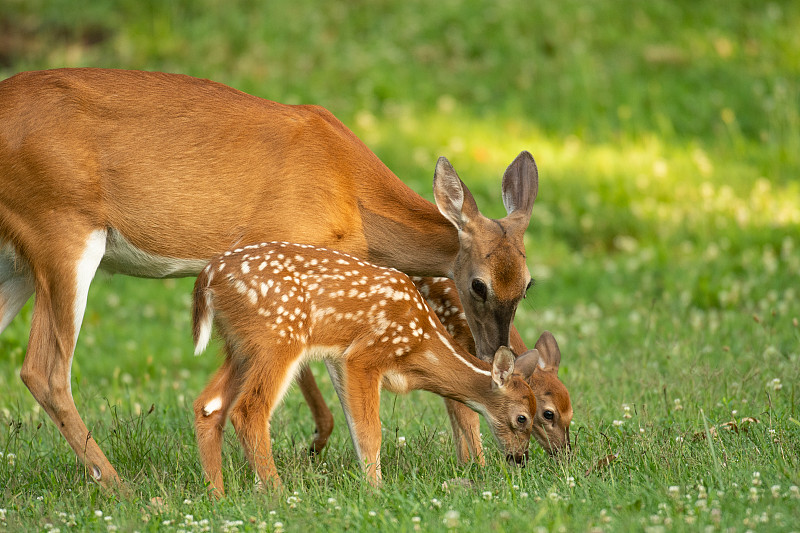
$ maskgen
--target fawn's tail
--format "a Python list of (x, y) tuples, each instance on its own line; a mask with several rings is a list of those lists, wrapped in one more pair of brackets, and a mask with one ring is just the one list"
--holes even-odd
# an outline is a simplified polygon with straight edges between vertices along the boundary
[(212, 292), (209, 287), (213, 274), (209, 264), (199, 275), (194, 285), (193, 298), (193, 338), (195, 346), (194, 354), (199, 355), (205, 350), (210, 340), (212, 331), (214, 312), (212, 300)]

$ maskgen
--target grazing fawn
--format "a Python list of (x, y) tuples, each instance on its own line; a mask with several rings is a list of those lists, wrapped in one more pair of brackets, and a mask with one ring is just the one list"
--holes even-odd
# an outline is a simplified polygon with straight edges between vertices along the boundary
[(491, 365), (473, 356), (454, 342), (406, 275), (394, 269), (379, 267), (336, 251), (289, 243), (266, 243), (238, 248), (212, 260), (199, 276), (194, 289), (193, 330), (196, 353), (202, 353), (210, 338), (213, 321), (225, 343), (226, 360), (193, 405), (200, 458), (212, 492), (224, 495), (221, 461), (222, 430), (229, 416), (249, 460), (263, 485), (282, 486), (272, 457), (269, 426), (271, 415), (302, 365), (313, 359), (324, 359), (343, 408), (357, 455), (369, 481), (377, 486), (381, 478), (380, 456), (381, 432), (379, 409), (381, 387), (399, 393), (421, 388), (463, 403), (483, 414), (509, 462), (524, 462), (536, 412), (536, 398), (524, 377), (514, 373), (514, 353), (500, 346)]
[[(569, 392), (558, 377), (561, 355), (555, 337), (548, 331), (542, 333), (533, 349), (528, 350), (517, 332), (514, 328), (511, 335), (511, 347), (518, 355), (515, 364), (516, 371), (526, 376), (537, 400), (533, 434), (541, 446), (550, 454), (556, 454), (570, 448), (569, 429), (573, 414)], [(412, 277), (414, 283), (438, 318), (455, 341), (471, 353), (475, 353), (474, 341), (455, 287), (452, 281), (446, 278)], [(444, 398), (451, 421), (458, 459), (464, 462), (471, 460), (484, 464), (479, 431), (479, 421), (476, 413), (461, 404)]]

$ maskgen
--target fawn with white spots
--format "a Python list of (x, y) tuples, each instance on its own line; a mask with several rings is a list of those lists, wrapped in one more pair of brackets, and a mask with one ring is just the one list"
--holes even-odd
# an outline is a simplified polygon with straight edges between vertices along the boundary
[[(569, 392), (558, 377), (561, 355), (557, 342), (548, 330), (542, 333), (533, 349), (529, 351), (517, 331), (513, 329), (510, 347), (518, 356), (515, 363), (516, 371), (526, 376), (537, 400), (533, 435), (542, 447), (550, 454), (562, 452), (570, 447), (569, 428), (573, 415)], [(475, 353), (474, 341), (465, 317), (461, 303), (452, 281), (446, 278), (427, 278), (413, 277), (412, 280), (446, 329), (455, 341), (471, 353)], [(484, 463), (479, 431), (479, 421), (475, 412), (465, 408), (463, 404), (445, 399), (453, 430), (457, 456), (463, 463), (472, 459)]]
[(515, 373), (514, 354), (506, 346), (498, 349), (491, 365), (475, 357), (454, 342), (407, 276), (393, 269), (379, 267), (336, 251), (285, 243), (267, 243), (239, 248), (214, 259), (199, 275), (194, 289), (193, 332), (197, 354), (206, 348), (214, 323), (225, 344), (226, 359), (194, 404), (197, 438), (202, 464), (213, 494), (224, 495), (221, 458), (224, 425), (229, 417), (248, 458), (262, 484), (273, 487), (282, 486), (272, 458), (269, 423), (271, 415), (301, 366), (313, 359), (324, 359), (344, 411), (356, 452), (369, 481), (378, 485), (381, 478), (379, 405), (381, 388), (400, 393), (420, 388), (463, 403), (483, 414), (509, 462), (522, 463), (526, 456), (536, 410), (536, 399), (524, 376)]
[[(249, 95), (213, 81), (169, 73), (82, 68), (20, 73), (0, 82), (0, 333), (36, 292), (29, 339), (20, 377), (97, 483), (106, 488), (120, 485), (120, 479), (77, 410), (70, 385), (71, 367), (91, 283), (97, 271), (149, 278), (196, 276), (212, 257), (237, 246), (276, 240), (305, 243), (336, 249), (413, 275), (446, 276), (455, 280), (481, 357), (492, 357), (499, 345), (507, 345), (514, 311), (531, 278), (525, 262), (524, 236), (538, 191), (538, 172), (532, 155), (522, 151), (503, 173), (501, 192), (508, 216), (495, 220), (482, 216), (472, 195), (445, 157), (438, 160), (432, 185), (436, 206), (407, 187), (372, 151), (329, 111), (314, 105), (285, 105)], [(318, 424), (312, 451), (323, 447), (333, 426), (328, 406), (314, 402), (319, 395), (312, 373), (305, 368), (297, 378)]]

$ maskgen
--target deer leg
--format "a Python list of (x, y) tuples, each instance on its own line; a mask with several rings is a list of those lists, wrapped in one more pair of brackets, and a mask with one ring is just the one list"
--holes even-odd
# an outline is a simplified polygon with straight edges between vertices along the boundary
[(39, 262), (34, 270), (36, 295), (29, 344), (20, 375), (23, 381), (37, 401), (51, 418), (90, 473), (93, 479), (105, 488), (120, 484), (119, 476), (97, 444), (78, 413), (72, 396), (70, 379), (73, 354), (85, 309), (89, 286), (105, 251), (105, 231), (98, 230), (87, 234), (86, 240), (78, 246), (66, 247), (50, 255), (55, 258), (51, 264)]
[(209, 490), (215, 497), (220, 498), (224, 496), (224, 487), (222, 471), (222, 448), (224, 428), (231, 405), (235, 402), (235, 393), (238, 389), (233, 371), (233, 365), (230, 357), (226, 357), (222, 367), (217, 371), (201, 394), (194, 403), (196, 437), (202, 466), (209, 485)]
[(267, 348), (260, 348), (263, 353), (268, 349), (272, 352), (266, 355), (262, 354), (247, 358), (252, 361), (259, 361), (258, 365), (248, 369), (241, 388), (241, 393), (231, 413), (231, 421), (247, 458), (258, 477), (260, 489), (279, 490), (283, 487), (273, 459), (270, 431), (270, 421), (273, 410), (279, 403), (297, 373), (300, 363), (299, 353), (283, 354), (275, 353), (275, 346), (281, 344), (277, 341), (272, 343), (266, 341)]
[(370, 484), (374, 486), (379, 486), (381, 482), (380, 448), (381, 444), (380, 399), (380, 376), (374, 371), (366, 370), (359, 365), (345, 363), (345, 368), (341, 399), (357, 456), (363, 470)]
[(449, 399), (445, 399), (445, 403), (451, 423), (458, 462), (465, 463), (473, 460), (481, 466), (485, 466), (485, 461), (483, 453), (479, 430), (480, 426), (479, 415), (462, 403)]
[(34, 292), (34, 285), (27, 264), (18, 258), (9, 245), (4, 249), (0, 248), (0, 333), (7, 327)]
[(304, 366), (299, 373), (297, 380), (303, 395), (310, 409), (315, 422), (315, 431), (313, 441), (309, 449), (309, 455), (314, 456), (321, 452), (325, 447), (333, 429), (333, 416), (324, 399), (318, 387), (312, 372), (308, 366)]

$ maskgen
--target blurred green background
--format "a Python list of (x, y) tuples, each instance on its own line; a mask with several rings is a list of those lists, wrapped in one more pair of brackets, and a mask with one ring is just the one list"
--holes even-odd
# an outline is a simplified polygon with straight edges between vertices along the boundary
[[(60, 0), (1, 0), (0, 5), (0, 78), (25, 70), (73, 66), (88, 66), (171, 71), (212, 79), (270, 100), (326, 106), (358, 135), (401, 178), (429, 200), (435, 159), (447, 156), (488, 216), (503, 216), (499, 184), (505, 166), (523, 149), (535, 155), (540, 173), (539, 195), (527, 235), (529, 266), (538, 283), (520, 307), (516, 324), (531, 344), (543, 328), (553, 330), (563, 350), (562, 377), (572, 393), (575, 412), (588, 452), (577, 463), (585, 468), (599, 454), (624, 449), (639, 438), (656, 447), (703, 428), (701, 413), (716, 423), (747, 414), (771, 419), (765, 439), (777, 433), (787, 448), (775, 451), (761, 468), (772, 472), (783, 487), (798, 483), (798, 429), (795, 392), (800, 373), (800, 3), (791, 1), (564, 1), (560, 2), (421, 0), (363, 2), (131, 0), (83, 2)], [(74, 366), (73, 387), (86, 420), (101, 420), (108, 404), (134, 414), (149, 403), (188, 406), (217, 362), (211, 354), (191, 359), (188, 301), (192, 280), (151, 281), (102, 277), (94, 284)], [(29, 306), (0, 338), (0, 405), (10, 419), (43, 417), (18, 379), (30, 318)], [(623, 505), (613, 520), (655, 512), (655, 502), (646, 497), (636, 510), (603, 491), (612, 504), (593, 502), (585, 512), (558, 507), (545, 527), (565, 524), (582, 530), (604, 522), (597, 518), (600, 506)], [(384, 425), (399, 424), (407, 433), (445, 419), (442, 409), (410, 397), (392, 400)], [(656, 476), (664, 484), (696, 481), (709, 466), (702, 460)], [(743, 444), (741, 468), (722, 477), (745, 488), (760, 456)], [(310, 420), (286, 416), (298, 441), (308, 440)], [(168, 427), (191, 440), (188, 408)], [(304, 409), (298, 391), (288, 397), (289, 413)], [(623, 420), (623, 404), (636, 406), (634, 420)], [(741, 525), (745, 513), (730, 501), (731, 513)], [(25, 487), (20, 473), (8, 476), (10, 486)], [(339, 418), (340, 445), (348, 446)]]

